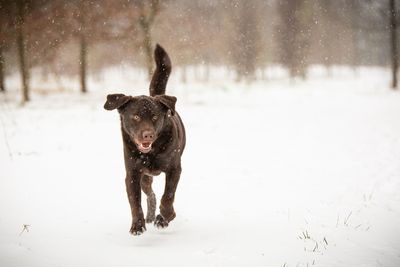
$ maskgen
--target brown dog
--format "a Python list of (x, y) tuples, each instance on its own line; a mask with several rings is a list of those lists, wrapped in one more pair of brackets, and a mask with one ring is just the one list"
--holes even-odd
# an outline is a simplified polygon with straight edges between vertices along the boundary
[[(185, 145), (185, 131), (182, 121), (175, 109), (176, 97), (165, 95), (165, 90), (171, 69), (171, 62), (169, 56), (162, 47), (157, 44), (154, 54), (157, 67), (150, 83), (150, 96), (138, 96), (134, 97), (121, 94), (112, 94), (107, 96), (107, 100), (104, 107), (107, 111), (117, 109), (120, 115), (126, 173), (126, 187), (132, 215), (132, 224), (129, 232), (134, 235), (141, 235), (146, 229), (141, 203), (141, 188), (147, 196), (147, 210), (146, 223), (154, 222), (155, 227), (165, 228), (176, 216), (173, 206), (174, 199), (181, 172), (181, 158)], [(165, 190), (161, 200), (159, 215), (155, 216), (156, 204), (156, 198), (152, 188), (153, 176), (160, 174), (163, 171), (166, 175)]]

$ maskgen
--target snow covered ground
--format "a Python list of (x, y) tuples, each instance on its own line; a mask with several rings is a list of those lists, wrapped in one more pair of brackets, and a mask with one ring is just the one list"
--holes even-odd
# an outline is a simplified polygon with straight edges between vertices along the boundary
[[(388, 90), (389, 73), (380, 69), (362, 69), (355, 77), (350, 70), (337, 70), (330, 79), (316, 68), (311, 80), (293, 83), (281, 78), (247, 84), (237, 84), (221, 78), (205, 84), (193, 82), (181, 84), (175, 74), (168, 88), (169, 93), (178, 96), (177, 108), (184, 120), (187, 129), (188, 143), (183, 159), (183, 172), (176, 198), (177, 217), (166, 230), (159, 230), (148, 224), (145, 235), (134, 237), (129, 235), (130, 213), (125, 191), (122, 146), (117, 112), (107, 112), (102, 109), (106, 93), (146, 94), (147, 85), (139, 78), (118, 78), (118, 70), (106, 72), (100, 81), (91, 81), (92, 92), (85, 96), (70, 90), (59, 93), (43, 94), (41, 89), (52, 86), (36, 80), (33, 101), (23, 108), (17, 104), (18, 94), (14, 91), (0, 97), (0, 266), (287, 266), (400, 266), (400, 93)], [(158, 200), (163, 192), (164, 176), (159, 176), (154, 183)], [(10, 88), (16, 87), (17, 81), (11, 79)]]

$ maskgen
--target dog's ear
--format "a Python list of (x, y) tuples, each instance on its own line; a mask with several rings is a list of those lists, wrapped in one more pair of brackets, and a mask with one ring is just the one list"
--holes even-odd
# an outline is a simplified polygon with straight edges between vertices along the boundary
[(123, 94), (109, 94), (111, 95), (107, 95), (107, 100), (104, 105), (104, 109), (109, 110), (113, 110), (117, 108), (121, 108), (124, 105), (131, 100), (131, 97)]
[(163, 95), (156, 95), (154, 98), (167, 108), (169, 110), (170, 110), (172, 115), (176, 114), (175, 113), (175, 106), (177, 99), (177, 98), (173, 96)]

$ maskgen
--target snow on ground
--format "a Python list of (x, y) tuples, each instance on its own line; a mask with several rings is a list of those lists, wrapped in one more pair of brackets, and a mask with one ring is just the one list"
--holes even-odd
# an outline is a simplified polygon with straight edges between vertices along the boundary
[[(184, 120), (187, 129), (188, 143), (183, 159), (183, 172), (176, 199), (177, 217), (166, 230), (159, 230), (148, 224), (145, 235), (134, 237), (129, 235), (130, 213), (124, 186), (124, 170), (118, 113), (102, 110), (106, 94), (111, 92), (146, 93), (147, 84), (135, 79), (122, 81), (111, 70), (98, 82), (91, 81), (92, 92), (84, 97), (69, 89), (61, 93), (42, 94), (45, 83), (36, 82), (37, 91), (33, 95), (33, 101), (23, 108), (14, 101), (19, 97), (15, 91), (0, 96), (0, 266), (295, 266), (400, 266), (400, 94), (387, 89), (389, 74), (383, 69), (363, 69), (355, 76), (348, 70), (333, 72), (333, 78), (327, 78), (317, 68), (311, 80), (292, 83), (281, 78), (247, 84), (221, 79), (212, 82), (183, 84), (174, 76), (167, 92), (178, 96), (177, 108)], [(159, 176), (154, 183), (158, 200), (163, 192), (164, 176)], [(25, 224), (30, 232), (23, 230)], [(12, 80), (11, 87), (18, 83)]]

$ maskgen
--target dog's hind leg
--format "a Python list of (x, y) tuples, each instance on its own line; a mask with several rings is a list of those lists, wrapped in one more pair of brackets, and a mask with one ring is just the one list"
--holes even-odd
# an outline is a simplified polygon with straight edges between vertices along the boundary
[(147, 198), (147, 208), (146, 223), (150, 223), (154, 221), (155, 220), (156, 202), (156, 198), (155, 194), (152, 189), (153, 176), (144, 175), (141, 179), (141, 187), (142, 191), (146, 194)]

